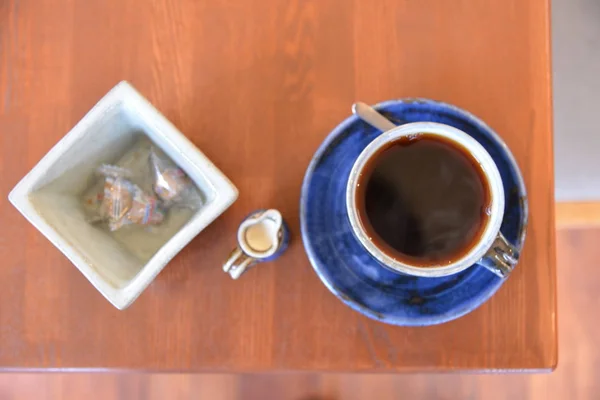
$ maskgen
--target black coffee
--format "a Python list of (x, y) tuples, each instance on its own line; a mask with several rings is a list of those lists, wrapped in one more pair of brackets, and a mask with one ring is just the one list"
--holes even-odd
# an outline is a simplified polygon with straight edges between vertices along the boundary
[(356, 201), (359, 217), (364, 229), (375, 245), (391, 257), (423, 267), (450, 263), (466, 254), (481, 235), (489, 218), (490, 190), (479, 163), (460, 146), (434, 135), (423, 133), (391, 142), (370, 158), (357, 182)]

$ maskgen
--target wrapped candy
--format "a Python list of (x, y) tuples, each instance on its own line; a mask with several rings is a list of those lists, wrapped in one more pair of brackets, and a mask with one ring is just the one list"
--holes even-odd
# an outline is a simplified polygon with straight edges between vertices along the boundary
[(118, 177), (117, 178), (107, 177), (105, 180), (101, 204), (100, 205), (100, 216), (109, 221), (117, 221), (124, 218), (131, 208), (134, 188), (132, 184), (126, 179)]
[[(101, 165), (96, 171), (103, 178), (83, 195), (83, 206), (89, 217), (87, 221), (105, 223), (111, 231), (115, 231), (127, 225), (149, 227), (163, 223), (167, 217), (166, 212), (180, 214), (182, 208), (196, 209), (204, 204), (202, 194), (191, 179), (159, 149), (155, 148), (149, 140), (140, 143), (122, 156), (116, 165)], [(145, 229), (151, 231), (158, 231), (154, 229)]]
[(112, 165), (104, 164), (97, 168), (98, 174), (108, 177), (119, 178), (131, 178), (131, 172), (124, 168), (118, 166)]
[(97, 195), (100, 202), (98, 209), (98, 217), (92, 219), (92, 222), (99, 221), (106, 221), (111, 231), (115, 231), (126, 225), (132, 224), (143, 225), (155, 225), (161, 223), (164, 219), (165, 213), (155, 195), (146, 193), (136, 185), (129, 180), (123, 177), (123, 175), (128, 175), (126, 170), (119, 167), (107, 165), (103, 165), (97, 170), (102, 174), (106, 176), (102, 193)]
[(137, 190), (134, 196), (131, 209), (127, 215), (127, 219), (133, 223), (141, 225), (153, 225), (161, 223), (164, 220), (165, 214), (156, 197), (152, 195), (147, 194), (140, 190)]
[(189, 183), (189, 179), (180, 168), (167, 168), (161, 172), (157, 172), (156, 179), (154, 186), (155, 193), (166, 203), (171, 203), (177, 201), (177, 200), (183, 192)]
[(183, 170), (168, 159), (158, 154), (159, 153), (153, 148), (150, 153), (150, 164), (154, 179), (153, 188), (157, 196), (162, 200), (165, 207), (169, 207), (175, 205), (186, 207), (194, 208), (202, 204), (202, 200), (193, 183)]

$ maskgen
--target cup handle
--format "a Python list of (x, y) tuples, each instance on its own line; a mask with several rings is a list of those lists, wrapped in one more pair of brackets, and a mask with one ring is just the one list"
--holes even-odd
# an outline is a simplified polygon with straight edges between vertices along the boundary
[(237, 279), (250, 267), (255, 264), (256, 260), (253, 258), (247, 255), (237, 246), (230, 254), (227, 260), (223, 266), (223, 271), (229, 274), (232, 279)]
[(508, 242), (504, 236), (499, 232), (491, 247), (480, 262), (480, 264), (501, 278), (506, 278), (514, 268), (518, 261), (519, 257), (519, 253), (515, 246)]

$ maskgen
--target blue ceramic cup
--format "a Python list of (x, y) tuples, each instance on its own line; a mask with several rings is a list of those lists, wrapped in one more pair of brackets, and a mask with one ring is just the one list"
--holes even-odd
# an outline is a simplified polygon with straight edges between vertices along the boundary
[[(362, 245), (379, 263), (393, 271), (410, 275), (426, 277), (440, 277), (458, 273), (476, 264), (482, 265), (500, 277), (505, 277), (512, 271), (518, 260), (518, 250), (504, 238), (500, 230), (504, 214), (505, 200), (503, 183), (498, 168), (490, 155), (479, 142), (461, 130), (444, 124), (429, 122), (417, 122), (401, 125), (385, 132), (373, 140), (362, 152), (354, 163), (346, 188), (346, 206), (351, 227), (355, 236)], [(489, 217), (481, 235), (471, 247), (462, 257), (426, 267), (411, 264), (406, 261), (395, 259), (382, 250), (369, 238), (359, 218), (356, 200), (356, 192), (359, 179), (369, 161), (378, 153), (380, 149), (401, 138), (417, 135), (423, 133), (439, 137), (454, 144), (470, 154), (480, 165), (490, 190)]]

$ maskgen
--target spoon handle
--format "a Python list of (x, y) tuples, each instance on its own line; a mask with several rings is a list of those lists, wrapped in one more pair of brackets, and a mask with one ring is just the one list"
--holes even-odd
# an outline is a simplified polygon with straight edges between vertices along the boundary
[(362, 102), (357, 102), (353, 104), (352, 109), (353, 114), (357, 115), (361, 119), (370, 125), (384, 132), (392, 129), (397, 126), (370, 106)]

